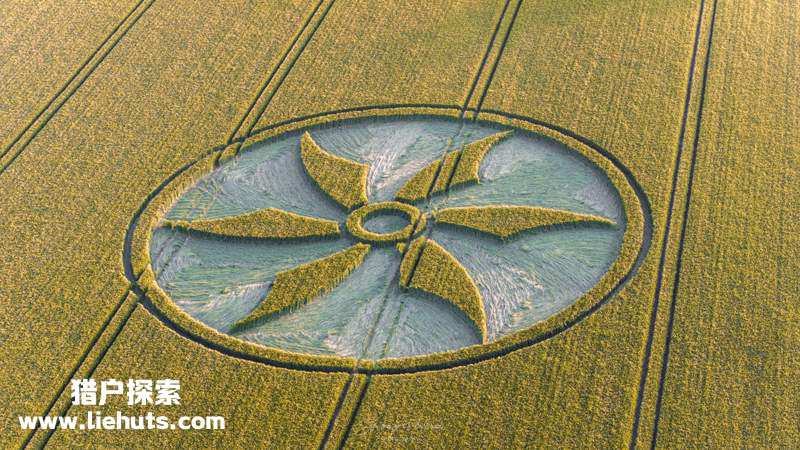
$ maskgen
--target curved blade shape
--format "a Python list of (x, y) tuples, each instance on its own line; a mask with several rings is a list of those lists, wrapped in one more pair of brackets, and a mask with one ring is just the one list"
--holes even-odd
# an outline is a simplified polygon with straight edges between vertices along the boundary
[(508, 238), (522, 231), (565, 223), (602, 223), (611, 225), (615, 224), (611, 220), (601, 217), (592, 215), (580, 214), (568, 211), (544, 208), (523, 206), (493, 205), (492, 206), (447, 208), (436, 212), (434, 216), (437, 223), (445, 223), (465, 227), (504, 238)]
[(288, 270), (279, 272), (265, 299), (252, 311), (244, 318), (234, 323), (232, 330), (239, 330), (253, 324), (260, 319), (308, 302), (320, 295), (330, 291), (338, 285), (355, 269), (360, 266), (370, 249), (369, 245), (360, 243), (334, 254)]
[(240, 215), (220, 218), (191, 221), (165, 221), (164, 225), (170, 227), (192, 232), (197, 232), (226, 237), (245, 238), (280, 239), (312, 237), (337, 236), (340, 234), (338, 223), (334, 221), (304, 216), (293, 213), (272, 208), (264, 209)]
[(498, 143), (510, 135), (513, 131), (507, 131), (494, 134), (466, 145), (461, 152), (461, 157), (449, 183), (448, 187), (450, 187), (472, 182), (479, 182), (479, 172), (480, 166), (487, 153), (491, 149)]
[(436, 160), (424, 167), (408, 180), (398, 191), (395, 197), (399, 201), (414, 202), (425, 198), (428, 194), (428, 190), (433, 183), (439, 169), (441, 162), (440, 160)]
[(338, 203), (348, 209), (352, 209), (363, 204), (367, 204), (367, 181), (369, 166), (351, 161), (331, 154), (320, 147), (307, 131), (301, 138), (301, 158), (306, 172), (326, 194)]
[(508, 131), (494, 134), (466, 145), (462, 149), (447, 153), (444, 157), (429, 164), (422, 169), (404, 184), (398, 191), (396, 195), (397, 200), (412, 202), (421, 200), (432, 194), (443, 192), (450, 187), (471, 182), (478, 182), (480, 164), (487, 153), (494, 145), (512, 133)]
[(458, 158), (458, 151), (446, 153), (443, 163), (441, 159), (433, 161), (418, 172), (405, 183), (398, 191), (395, 198), (402, 201), (411, 202), (419, 201), (425, 198), (430, 194), (441, 192), (445, 190), (448, 177), (447, 175), (453, 170)]
[[(464, 313), (477, 329), (482, 342), (486, 341), (487, 327), (482, 298), (476, 285), (466, 270), (455, 258), (436, 242), (420, 237), (411, 242), (401, 264), (400, 275), (400, 284), (405, 287), (415, 288), (437, 296), (449, 302)], [(397, 246), (401, 251), (404, 247)]]

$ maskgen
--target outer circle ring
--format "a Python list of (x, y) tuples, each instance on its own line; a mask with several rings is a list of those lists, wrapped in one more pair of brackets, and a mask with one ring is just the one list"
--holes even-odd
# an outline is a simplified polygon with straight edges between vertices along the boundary
[[(549, 318), (530, 327), (510, 334), (490, 343), (475, 345), (448, 352), (411, 357), (376, 360), (359, 360), (343, 357), (299, 354), (263, 346), (220, 333), (194, 319), (173, 303), (157, 284), (149, 262), (149, 243), (152, 230), (180, 194), (212, 169), (228, 145), (215, 147), (200, 157), (189, 162), (168, 177), (147, 196), (130, 222), (124, 239), (123, 262), (125, 274), (141, 304), (165, 325), (180, 335), (229, 356), (276, 367), (313, 372), (379, 374), (389, 375), (433, 371), (473, 364), (505, 355), (549, 339), (579, 323), (608, 303), (634, 276), (649, 251), (652, 235), (652, 218), (649, 200), (631, 171), (609, 151), (590, 140), (562, 127), (525, 117), (492, 110), (483, 110), (478, 121), (512, 127), (531, 133), (547, 136), (582, 154), (604, 171), (622, 198), (627, 224), (619, 256), (597, 284), (569, 307)], [(243, 142), (245, 147), (286, 133), (324, 124), (370, 117), (404, 116), (459, 117), (460, 109), (454, 106), (440, 105), (379, 105), (320, 113), (274, 124), (234, 143)]]

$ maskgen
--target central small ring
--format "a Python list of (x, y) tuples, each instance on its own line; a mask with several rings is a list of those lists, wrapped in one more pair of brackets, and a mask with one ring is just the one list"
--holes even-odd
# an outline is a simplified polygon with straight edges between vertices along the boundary
[[(354, 236), (362, 241), (376, 243), (385, 243), (396, 242), (406, 240), (414, 234), (423, 229), (426, 224), (426, 217), (415, 207), (411, 205), (393, 201), (370, 204), (366, 205), (353, 211), (348, 217), (346, 221), (347, 230)], [(395, 214), (399, 213), (407, 217), (409, 224), (399, 230), (389, 233), (378, 233), (367, 230), (364, 226), (364, 221), (368, 218), (382, 212), (387, 212), (391, 214)]]

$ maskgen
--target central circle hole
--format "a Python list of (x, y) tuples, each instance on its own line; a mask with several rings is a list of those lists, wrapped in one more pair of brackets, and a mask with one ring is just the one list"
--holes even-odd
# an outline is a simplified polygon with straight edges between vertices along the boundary
[(381, 210), (367, 216), (363, 222), (363, 227), (367, 230), (374, 233), (385, 234), (391, 233), (402, 229), (410, 223), (407, 215), (399, 211), (385, 210)]

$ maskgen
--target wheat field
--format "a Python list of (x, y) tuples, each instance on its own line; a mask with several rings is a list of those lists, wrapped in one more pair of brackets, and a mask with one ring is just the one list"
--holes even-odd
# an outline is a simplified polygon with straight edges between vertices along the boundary
[[(0, 6), (0, 257), (0, 448), (792, 448), (800, 441), (800, 203), (800, 3), (793, 1), (673, 0), (409, 0), (378, 2), (364, 0), (47, 2), (11, 1)], [(380, 293), (401, 298), (415, 287), (427, 308), (461, 318), (471, 344), (389, 358), (392, 336), (409, 310), (380, 306), (373, 325), (319, 337), (319, 341), (365, 339), (364, 351), (321, 354), (261, 345), (202, 322), (171, 298), (153, 250), (163, 235), (237, 234), (244, 243), (254, 239), (347, 238), (356, 218), (365, 240), (316, 266), (287, 251), (298, 271), (280, 267), (256, 300), (265, 301), (251, 321), (303, 307), (326, 308), (323, 297), (350, 276), (355, 287), (370, 269), (369, 250), (397, 260)], [(615, 238), (615, 259), (579, 259), (599, 273), (561, 312), (502, 336), (493, 331), (495, 310), (481, 308), (486, 276), (445, 245), (450, 228), (435, 228), (436, 223), (453, 228), (489, 249), (522, 238), (547, 238), (541, 228), (572, 236), (581, 250), (581, 229)], [(494, 142), (502, 155), (519, 133), (575, 150), (569, 164), (605, 173), (621, 212), (616, 219), (586, 211), (563, 212), (510, 205), (467, 207), (458, 203), (469, 187), (495, 186), (493, 148), (468, 155), (469, 142)], [(96, 409), (71, 402), (70, 380), (79, 379), (180, 379), (182, 401), (169, 414), (226, 417), (224, 431), (22, 429), (18, 416), (83, 416)], [(270, 150), (264, 161), (296, 161), (298, 189), (321, 189), (340, 219), (262, 207), (259, 212), (223, 220), (204, 199), (263, 194), (231, 170)], [(408, 162), (375, 144), (372, 167), (349, 150), (364, 123), (401, 141), (405, 136), (384, 121), (409, 119), (453, 123), (406, 144), (428, 159)], [(383, 201), (413, 218), (401, 238), (369, 228), (373, 210), (350, 216), (374, 194), (373, 186), (414, 179), (413, 195)], [(226, 176), (189, 206), (194, 220), (170, 219), (171, 208), (216, 170)], [(153, 409), (129, 405), (121, 395), (102, 408), (137, 416)], [(391, 163), (403, 168), (403, 179), (373, 177), (371, 172)], [(297, 137), (297, 154), (269, 148), (285, 136)], [(597, 203), (603, 189), (581, 186), (583, 196)], [(338, 126), (356, 129), (340, 140), (326, 129)], [(386, 340), (382, 349), (371, 349), (373, 335)]]

